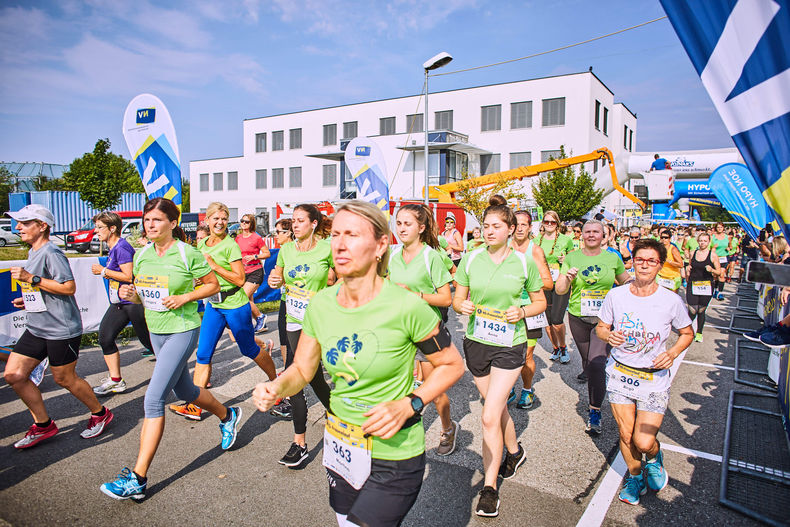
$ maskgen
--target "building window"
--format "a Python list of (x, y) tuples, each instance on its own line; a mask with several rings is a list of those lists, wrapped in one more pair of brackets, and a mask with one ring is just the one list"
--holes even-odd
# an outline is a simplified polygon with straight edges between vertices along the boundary
[(337, 186), (337, 164), (330, 164), (328, 165), (323, 165), (323, 187), (332, 187)]
[(633, 147), (633, 130), (629, 130), (629, 145), (628, 150), (631, 151), (632, 151)]
[(608, 117), (609, 111), (605, 106), (603, 109), (603, 133), (604, 135), (608, 135)]
[(435, 130), (453, 130), (453, 110), (448, 110), (446, 111), (441, 111), (435, 112)]
[(348, 122), (343, 123), (343, 139), (352, 139), (358, 137), (358, 121)]
[(380, 118), (380, 135), (394, 135), (396, 128), (396, 117), (387, 117), (385, 118)]
[(598, 159), (597, 159), (593, 161), (593, 170), (592, 174), (595, 174), (598, 170)]
[(302, 128), (296, 129), (289, 129), (289, 149), (302, 149)]
[(481, 175), (485, 175), (500, 172), (500, 154), (488, 154), (486, 155), (480, 155), (480, 169)]
[(231, 223), (238, 222), (238, 208), (229, 208), (229, 216), (228, 221)]
[(272, 227), (274, 227), (277, 220), (277, 208), (272, 206), (271, 211)]
[(289, 167), (289, 188), (302, 188), (302, 167)]
[(558, 159), (562, 151), (558, 150), (548, 150), (546, 151), (541, 151), (541, 163), (546, 162), (553, 158), (554, 159)]
[(424, 118), (424, 114), (410, 114), (406, 116), (406, 129), (407, 133), (422, 132), (424, 131), (424, 124), (423, 122)]
[(256, 189), (267, 189), (267, 169), (257, 169), (255, 174), (256, 176)]
[(628, 146), (628, 126), (624, 124), (623, 143), (623, 148), (627, 150)]
[(523, 166), (527, 166), (531, 165), (531, 152), (515, 152), (510, 154), (510, 169), (512, 169)]
[(560, 98), (548, 99), (542, 100), (542, 126), (563, 126), (565, 123), (565, 97)]
[(272, 188), (284, 188), (284, 168), (276, 168), (272, 170)]
[(601, 105), (600, 101), (596, 100), (595, 99), (594, 121), (594, 126), (596, 130), (600, 130), (600, 109)]
[(515, 129), (532, 128), (532, 101), (527, 101), (525, 102), (511, 103), (511, 129)]
[(279, 151), (284, 150), (284, 131), (273, 131), (272, 134), (272, 151)]
[(329, 146), (337, 144), (337, 124), (329, 124), (323, 126), (323, 146)]
[(501, 130), (501, 105), (492, 105), (490, 106), (485, 106), (481, 107), (481, 131), (490, 131)]
[(216, 191), (222, 191), (223, 189), (223, 173), (219, 172), (220, 173), (214, 173), (213, 176), (213, 190)]
[(257, 225), (257, 229), (259, 232), (268, 233), (270, 229), (269, 228), (269, 211), (264, 207), (255, 207), (255, 217)]
[(256, 153), (266, 152), (267, 148), (267, 140), (266, 133), (255, 133), (255, 149)]
[(204, 173), (199, 175), (199, 187), (200, 191), (208, 191), (209, 189), (209, 175), (208, 173)]
[(227, 175), (228, 181), (227, 186), (229, 191), (234, 190), (238, 190), (238, 172), (234, 171), (232, 172), (228, 172)]

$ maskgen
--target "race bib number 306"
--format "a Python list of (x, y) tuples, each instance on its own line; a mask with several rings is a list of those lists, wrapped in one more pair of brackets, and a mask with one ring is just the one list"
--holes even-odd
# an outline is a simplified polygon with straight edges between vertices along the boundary
[(580, 311), (581, 316), (598, 316), (604, 299), (606, 295), (607, 291), (591, 290), (581, 290)]
[(509, 347), (512, 346), (515, 334), (515, 325), (507, 322), (504, 311), (483, 306), (477, 306), (475, 309), (475, 318), (473, 336), (488, 343)]
[(163, 305), (164, 298), (170, 296), (168, 286), (169, 280), (168, 276), (141, 276), (136, 277), (134, 282), (137, 293), (146, 309), (159, 312), (165, 312), (169, 309)]
[(323, 466), (335, 472), (342, 477), (354, 488), (358, 490), (362, 487), (370, 475), (372, 458), (372, 441), (371, 437), (366, 437), (360, 426), (347, 423), (336, 416), (328, 413), (326, 419), (323, 454)]

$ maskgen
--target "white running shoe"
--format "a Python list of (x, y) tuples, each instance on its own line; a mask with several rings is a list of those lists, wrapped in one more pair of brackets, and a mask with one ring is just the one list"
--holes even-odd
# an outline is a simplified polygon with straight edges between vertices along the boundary
[(112, 393), (121, 393), (126, 390), (127, 386), (124, 380), (122, 379), (119, 381), (114, 381), (109, 377), (102, 379), (102, 380), (100, 385), (93, 388), (94, 393), (97, 395), (106, 395)]

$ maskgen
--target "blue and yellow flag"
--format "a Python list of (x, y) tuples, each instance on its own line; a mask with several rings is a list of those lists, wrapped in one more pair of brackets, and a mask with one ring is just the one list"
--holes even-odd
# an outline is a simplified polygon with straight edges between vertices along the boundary
[(354, 180), (357, 187), (357, 199), (373, 203), (383, 211), (388, 219), (390, 214), (389, 203), (389, 192), (387, 172), (383, 154), (378, 145), (369, 138), (357, 137), (348, 144), (345, 151), (345, 162), (350, 172), (354, 176)]

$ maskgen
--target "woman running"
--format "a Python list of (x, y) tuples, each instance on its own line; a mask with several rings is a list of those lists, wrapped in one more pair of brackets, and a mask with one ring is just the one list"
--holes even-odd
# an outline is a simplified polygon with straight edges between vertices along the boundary
[[(172, 390), (177, 396), (210, 412), (220, 418), (221, 448), (227, 451), (234, 443), (242, 413), (239, 407), (226, 407), (218, 402), (208, 390), (194, 385), (188, 371), (187, 363), (198, 342), (201, 320), (197, 310), (197, 301), (219, 293), (220, 287), (216, 277), (200, 252), (188, 244), (175, 239), (183, 233), (178, 225), (179, 209), (170, 199), (154, 198), (146, 203), (143, 210), (143, 220), (147, 237), (152, 242), (135, 254), (133, 271), (135, 277), (134, 286), (124, 285), (120, 287), (119, 296), (126, 300), (143, 304), (152, 343), (157, 359), (144, 399), (145, 416), (141, 430), (140, 446), (134, 469), (124, 468), (114, 481), (102, 484), (99, 490), (115, 499), (144, 499), (147, 482), (147, 474), (164, 432), (165, 399)], [(197, 278), (204, 285), (195, 290), (194, 283)]]
[(147, 350), (153, 350), (142, 305), (133, 303), (119, 298), (119, 287), (124, 284), (131, 284), (133, 280), (133, 259), (135, 251), (128, 241), (119, 236), (123, 223), (119, 215), (113, 212), (102, 212), (93, 218), (96, 233), (101, 243), (107, 243), (109, 250), (106, 266), (94, 263), (91, 268), (94, 275), (101, 275), (108, 283), (108, 287), (110, 304), (100, 324), (98, 336), (105, 362), (108, 368), (109, 376), (101, 380), (101, 384), (93, 388), (94, 393), (101, 395), (125, 392), (126, 384), (121, 375), (120, 354), (115, 341), (122, 329), (131, 323), (140, 342)]
[(572, 242), (573, 246), (573, 250), (579, 249), (581, 245), (581, 235), (583, 226), (583, 222), (578, 222), (573, 225), (573, 237)]
[[(656, 437), (669, 401), (672, 364), (692, 342), (691, 322), (680, 297), (657, 285), (656, 277), (666, 256), (666, 247), (662, 243), (651, 240), (640, 240), (634, 244), (633, 256), (636, 267), (636, 279), (628, 285), (613, 289), (607, 293), (602, 304), (596, 329), (597, 338), (611, 346), (611, 354), (606, 365), (608, 395), (614, 417), (618, 425), (620, 451), (627, 464), (629, 472), (619, 495), (621, 501), (631, 504), (638, 504), (647, 487), (658, 492), (667, 485), (668, 479), (659, 442)], [(673, 326), (681, 334), (674, 345), (667, 349), (667, 342)], [(647, 459), (643, 471), (642, 462), (643, 456)]]
[(263, 261), (270, 257), (271, 253), (261, 237), (256, 231), (256, 221), (253, 214), (245, 214), (240, 221), (240, 230), (235, 239), (241, 250), (243, 265), (244, 263), (245, 279), (243, 289), (249, 300), (252, 316), (255, 321), (254, 332), (259, 333), (265, 328), (266, 316), (261, 313), (253, 299), (254, 294), (263, 282), (264, 276)]
[[(544, 215), (542, 223), (542, 232), (535, 242), (542, 248), (550, 270), (552, 278), (555, 282), (558, 278), (561, 265), (566, 255), (573, 250), (573, 242), (571, 238), (560, 233), (558, 229), (561, 223), (558, 213), (548, 210)], [(549, 325), (547, 331), (553, 347), (553, 351), (550, 358), (553, 362), (559, 359), (561, 363), (566, 364), (571, 361), (566, 345), (566, 330), (564, 322), (565, 314), (568, 308), (569, 293), (559, 294), (556, 287), (545, 295), (548, 305), (546, 312)]]
[(687, 269), (688, 282), (686, 290), (686, 299), (689, 319), (693, 320), (697, 316), (697, 330), (694, 340), (698, 342), (703, 342), (703, 327), (705, 322), (706, 310), (713, 294), (713, 285), (718, 277), (722, 274), (723, 270), (720, 266), (718, 260), (709, 246), (711, 237), (706, 233), (702, 233), (698, 237), (699, 248), (692, 253)]
[[(200, 241), (197, 248), (203, 255), (209, 267), (214, 273), (220, 285), (220, 291), (208, 297), (202, 320), (197, 349), (196, 360), (193, 376), (193, 383), (200, 388), (207, 388), (212, 369), (211, 364), (216, 347), (226, 328), (229, 328), (242, 354), (254, 361), (270, 380), (276, 377), (276, 369), (269, 350), (263, 348), (255, 341), (251, 310), (249, 298), (243, 288), (245, 281), (245, 272), (242, 254), (239, 246), (227, 233), (229, 214), (227, 206), (218, 202), (212, 202), (206, 208), (206, 222), (210, 231), (209, 237)], [(193, 420), (202, 420), (202, 409), (197, 405), (187, 402), (179, 405), (171, 405), (170, 409), (177, 414)]]
[[(358, 201), (344, 203), (335, 214), (332, 235), (332, 253), (341, 282), (314, 295), (305, 311), (304, 326), (293, 364), (275, 381), (258, 385), (252, 394), (258, 410), (267, 411), (277, 398), (299, 393), (320, 370), (322, 360), (332, 377), (334, 387), (324, 435), (323, 461), (329, 483), (329, 500), (340, 527), (359, 525), (398, 526), (416, 501), (422, 483), (425, 467), (425, 440), (420, 415), (425, 405), (450, 388), (463, 374), (462, 358), (451, 342), (449, 333), (430, 306), (416, 295), (382, 278), (387, 270), (389, 237), (388, 221), (374, 204)], [(413, 390), (413, 365), (417, 349), (423, 352), (434, 368), (421, 386)]]
[[(281, 358), (284, 365), (290, 352), (292, 353), (287, 335), (286, 305), (285, 298), (285, 290), (284, 286), (280, 288), (281, 296), (281, 300), (279, 304), (278, 319), (278, 330)], [(285, 244), (293, 242), (294, 237), (292, 226), (292, 220), (289, 218), (284, 218), (277, 221), (275, 225), (275, 239), (281, 250)], [(291, 404), (289, 399), (284, 398), (276, 403), (270, 412), (274, 416), (290, 419), (293, 417)]]
[[(330, 243), (314, 235), (321, 225), (322, 215), (318, 208), (310, 204), (301, 204), (296, 206), (293, 213), (292, 228), (295, 238), (294, 242), (285, 244), (278, 253), (277, 263), (268, 280), (269, 285), (274, 288), (285, 286), (285, 294), (287, 339), (290, 347), (287, 351), (286, 368), (293, 363), (295, 351), (300, 338), (306, 309), (317, 292), (334, 283), (336, 278)], [(293, 414), (294, 439), (287, 452), (278, 462), (290, 468), (298, 467), (308, 456), (306, 440), (307, 406), (304, 392), (300, 390), (290, 396), (290, 402)], [(319, 400), (325, 408), (329, 408), (329, 388), (324, 377), (323, 369), (319, 367), (311, 379), (310, 384)]]
[(667, 255), (662, 267), (658, 272), (657, 276), (657, 280), (660, 285), (676, 293), (682, 284), (681, 271), (684, 266), (682, 255), (676, 245), (671, 242), (672, 235), (670, 230), (665, 229), (660, 232), (660, 242), (664, 245)]
[(589, 412), (586, 427), (587, 434), (601, 434), (601, 408), (606, 390), (606, 380), (605, 367), (609, 349), (606, 343), (595, 337), (594, 333), (601, 304), (607, 292), (613, 287), (614, 283), (623, 284), (630, 279), (621, 260), (618, 256), (603, 249), (601, 245), (604, 237), (604, 226), (599, 220), (589, 220), (584, 226), (582, 235), (583, 241), (582, 249), (572, 252), (565, 258), (560, 275), (555, 284), (555, 290), (560, 294), (570, 293), (570, 301), (568, 313), (570, 329), (582, 359), (583, 372), (587, 380), (589, 403)]
[(472, 239), (468, 241), (467, 246), (467, 250), (471, 251), (485, 244), (485, 242), (482, 238), (482, 232), (480, 227), (474, 227), (472, 231)]
[[(450, 286), (452, 279), (437, 250), (438, 246), (435, 221), (430, 210), (425, 205), (407, 204), (399, 208), (396, 218), (397, 235), (403, 245), (391, 251), (388, 270), (390, 281), (416, 294), (433, 308), (437, 315), (441, 318), (440, 307), (448, 307), (452, 301)], [(436, 453), (440, 455), (449, 455), (454, 451), (459, 424), (451, 419), (450, 402), (447, 394), (443, 393), (433, 400), (441, 422), (442, 430)], [(418, 350), (416, 355), (419, 362), (423, 378), (430, 376), (433, 367), (427, 357)]]
[[(725, 227), (723, 223), (719, 222), (715, 224), (714, 232), (711, 238), (711, 243), (710, 247), (715, 251), (715, 257), (719, 258), (719, 263), (722, 268), (725, 268), (727, 264), (727, 252), (729, 244), (729, 239), (725, 231)], [(713, 297), (720, 301), (723, 300), (724, 280), (724, 276), (719, 276), (714, 286)]]
[(27, 326), (8, 357), (4, 377), (27, 407), (34, 421), (25, 436), (13, 445), (18, 449), (30, 448), (58, 433), (58, 428), (47, 412), (40, 390), (30, 378), (31, 373), (43, 360), (48, 359), (53, 378), (57, 384), (66, 389), (91, 411), (87, 427), (79, 434), (83, 438), (91, 438), (100, 435), (113, 418), (113, 413), (99, 402), (89, 384), (75, 372), (83, 328), (79, 309), (74, 297), (76, 286), (68, 260), (62, 250), (50, 241), (50, 233), (54, 225), (54, 215), (42, 205), (30, 204), (18, 211), (5, 213), (17, 222), (21, 241), (30, 245), (27, 261), (23, 267), (10, 267), (11, 278), (20, 284), (23, 296), (13, 299), (13, 307), (26, 310)]
[[(507, 408), (508, 394), (518, 378), (525, 362), (527, 334), (524, 319), (543, 313), (546, 309), (546, 301), (542, 290), (543, 284), (535, 262), (509, 246), (508, 240), (516, 228), (516, 216), (501, 196), (496, 195), (491, 198), (483, 217), (483, 228), (487, 246), (468, 253), (462, 258), (455, 277), (457, 285), (453, 300), (454, 311), (470, 317), (463, 345), (467, 365), (481, 396), (485, 400), (482, 411), (484, 483), (475, 512), (481, 516), (498, 516), (499, 500), (497, 481), (498, 475), (509, 480), (526, 459), (525, 451), (517, 441), (514, 425)], [(531, 303), (527, 306), (522, 306), (522, 293), (526, 289)], [(502, 463), (503, 444), (506, 449), (505, 459)]]
[(453, 264), (457, 267), (460, 261), (464, 249), (462, 235), (456, 228), (456, 222), (454, 214), (452, 212), (448, 212), (445, 221), (445, 229), (442, 233), (442, 235), (447, 241), (449, 247), (447, 253)]
[[(517, 395), (514, 387), (511, 391), (508, 400), (508, 405), (516, 400), (516, 407), (520, 409), (528, 409), (533, 406), (536, 398), (532, 384), (536, 369), (536, 365), (533, 354), (538, 340), (542, 335), (542, 328), (549, 324), (544, 312), (538, 315), (525, 320), (527, 327), (527, 342), (525, 362), (521, 370), (521, 377), (523, 384), (521, 392)], [(516, 228), (511, 240), (511, 247), (535, 262), (542, 280), (544, 293), (553, 289), (554, 285), (543, 250), (531, 240), (532, 215), (527, 211), (521, 210), (516, 212)], [(525, 290), (522, 294), (522, 305), (530, 305), (529, 293)]]

